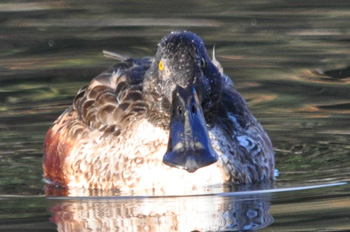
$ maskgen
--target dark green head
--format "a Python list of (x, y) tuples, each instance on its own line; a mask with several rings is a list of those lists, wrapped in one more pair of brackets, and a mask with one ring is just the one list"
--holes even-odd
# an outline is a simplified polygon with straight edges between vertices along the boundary
[(149, 72), (146, 88), (151, 89), (156, 92), (155, 95), (164, 96), (163, 104), (159, 106), (166, 111), (172, 101), (172, 94), (178, 85), (179, 86), (186, 89), (192, 86), (195, 88), (199, 98), (205, 115), (209, 117), (208, 112), (212, 110), (212, 109), (219, 100), (221, 96), (222, 81), (221, 74), (218, 69), (211, 60), (207, 52), (202, 39), (194, 33), (187, 31), (175, 31), (164, 37), (158, 45), (158, 49), (155, 58), (155, 60)]
[(151, 67), (147, 77), (145, 87), (147, 92), (153, 88), (153, 95), (157, 96), (160, 101), (153, 103), (159, 112), (168, 112), (170, 116), (170, 134), (168, 148), (163, 160), (167, 165), (183, 168), (192, 173), (199, 168), (209, 165), (217, 160), (217, 155), (212, 148), (207, 129), (208, 122), (213, 114), (211, 112), (215, 110), (215, 105), (220, 99), (221, 95), (222, 81), (221, 74), (218, 69), (210, 59), (203, 42), (199, 36), (187, 31), (177, 31), (171, 33), (163, 38), (159, 44), (154, 63)]

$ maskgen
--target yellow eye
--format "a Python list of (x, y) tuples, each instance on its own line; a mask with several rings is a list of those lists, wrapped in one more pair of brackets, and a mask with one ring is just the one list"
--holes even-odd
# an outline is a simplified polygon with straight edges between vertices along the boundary
[(159, 70), (162, 71), (163, 71), (164, 67), (163, 62), (161, 61), (159, 61)]
[(202, 58), (201, 61), (201, 68), (205, 68), (206, 67), (206, 63), (204, 58)]

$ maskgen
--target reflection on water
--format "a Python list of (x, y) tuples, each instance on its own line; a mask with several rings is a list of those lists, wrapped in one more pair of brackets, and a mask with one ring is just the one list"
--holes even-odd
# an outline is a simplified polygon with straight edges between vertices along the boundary
[[(216, 196), (206, 197), (139, 199), (51, 199), (44, 198), (41, 163), (44, 136), (49, 126), (70, 103), (77, 91), (94, 77), (114, 64), (114, 60), (103, 58), (102, 49), (136, 57), (153, 55), (160, 38), (171, 30), (188, 29), (203, 37), (209, 51), (215, 43), (217, 59), (223, 64), (225, 73), (232, 77), (236, 87), (246, 99), (251, 110), (270, 135), (276, 154), (276, 165), (280, 174), (276, 182), (276, 188), (315, 184), (327, 182), (350, 181), (350, 130), (349, 69), (350, 1), (313, 1), (264, 0), (234, 1), (163, 1), (127, 2), (119, 3), (107, 0), (99, 1), (19, 1), (0, 2), (0, 207), (0, 230), (21, 230), (46, 231), (55, 227), (49, 222), (48, 208), (53, 212), (52, 218), (59, 228), (97, 226), (105, 219), (103, 226), (118, 225), (114, 216), (127, 218), (129, 224), (138, 220), (143, 225), (152, 222), (157, 225), (166, 225), (162, 221), (198, 223), (193, 216), (193, 221), (180, 216), (190, 214), (203, 219), (199, 226), (205, 227), (205, 223), (214, 228), (239, 228), (244, 225), (254, 225), (277, 231), (314, 230), (349, 230), (349, 187), (310, 191), (303, 194), (291, 191), (283, 194), (276, 194), (271, 198), (262, 195), (250, 196), (245, 198)], [(98, 218), (94, 221), (88, 221), (94, 214)], [(275, 221), (271, 224), (273, 218), (266, 213), (268, 208)], [(107, 220), (109, 212), (113, 219)], [(160, 201), (165, 202), (163, 210)], [(201, 203), (197, 209), (195, 202)], [(209, 208), (211, 202), (215, 209)]]
[(271, 202), (269, 191), (274, 188), (274, 181), (250, 185), (213, 186), (191, 191), (188, 195), (155, 195), (147, 190), (134, 192), (104, 191), (96, 189), (83, 189), (79, 188), (71, 189), (60, 188), (50, 185), (46, 185), (45, 192), (51, 202), (50, 211), (53, 216), (49, 219), (56, 224), (59, 231), (158, 231), (223, 231), (230, 230), (247, 231), (263, 228), (273, 223), (273, 218), (269, 213)]
[(234, 230), (254, 230), (265, 227), (271, 224), (273, 220), (268, 213), (270, 206), (270, 202), (269, 197), (262, 195), (248, 195), (243, 197), (220, 197), (216, 196), (184, 197), (154, 198), (114, 199), (99, 198), (78, 200), (71, 199), (63, 200), (53, 200), (54, 205), (50, 208), (53, 215), (51, 219), (58, 227), (58, 231), (157, 231), (211, 231)]

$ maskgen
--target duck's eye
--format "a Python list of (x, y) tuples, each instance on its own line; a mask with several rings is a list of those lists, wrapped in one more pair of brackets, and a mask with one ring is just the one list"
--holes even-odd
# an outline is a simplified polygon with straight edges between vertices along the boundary
[(162, 71), (163, 71), (164, 67), (163, 62), (161, 61), (159, 61), (159, 70)]
[(205, 68), (206, 66), (206, 62), (204, 58), (201, 58), (201, 68)]

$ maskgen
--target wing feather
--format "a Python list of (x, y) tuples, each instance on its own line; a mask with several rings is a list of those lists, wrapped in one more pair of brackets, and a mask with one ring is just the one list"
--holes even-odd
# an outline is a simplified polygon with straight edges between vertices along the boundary
[[(256, 181), (264, 179), (267, 177), (273, 177), (273, 170), (274, 156), (270, 154), (273, 152), (271, 141), (260, 124), (250, 112), (246, 103), (242, 96), (229, 84), (224, 87), (222, 97), (221, 103), (219, 106), (217, 117), (217, 123), (226, 134), (226, 138), (230, 138), (236, 149), (232, 152), (231, 161), (237, 173), (232, 176), (243, 175), (248, 179)], [(237, 164), (244, 164), (242, 165), (235, 165)]]
[(142, 87), (142, 83), (145, 73), (149, 67), (150, 63), (150, 59), (147, 58), (143, 59), (130, 59), (117, 65), (109, 71), (103, 73), (91, 81), (89, 85), (80, 90), (74, 99), (73, 108), (77, 110), (79, 114), (79, 118), (84, 124), (92, 129), (97, 129), (110, 130), (107, 128), (122, 128), (121, 123), (144, 114), (146, 113), (148, 105), (143, 100)]

